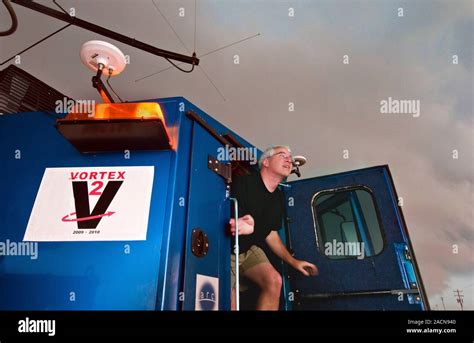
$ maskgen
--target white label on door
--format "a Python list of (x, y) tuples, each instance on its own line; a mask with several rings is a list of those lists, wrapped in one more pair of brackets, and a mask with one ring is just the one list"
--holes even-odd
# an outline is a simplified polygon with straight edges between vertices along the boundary
[(219, 289), (219, 279), (217, 278), (204, 275), (196, 274), (196, 286), (195, 309), (200, 310), (210, 311), (219, 309), (219, 305), (218, 301), (219, 297), (218, 295)]

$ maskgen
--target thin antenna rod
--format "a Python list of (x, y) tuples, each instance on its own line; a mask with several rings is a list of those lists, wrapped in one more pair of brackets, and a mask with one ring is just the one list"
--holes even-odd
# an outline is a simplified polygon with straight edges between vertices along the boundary
[(59, 3), (58, 4), (56, 0), (53, 0), (53, 3), (62, 10), (65, 14), (69, 15), (69, 14)]
[[(216, 52), (239, 43), (256, 37), (260, 35), (260, 33), (257, 34), (243, 39), (242, 39), (238, 41), (219, 48), (208, 52), (202, 55), (200, 55), (200, 58), (202, 58)], [(170, 69), (172, 69), (172, 67), (168, 67), (158, 71), (140, 78), (135, 80), (135, 82), (138, 82)], [(178, 66), (183, 63), (179, 63)]]
[(207, 74), (204, 69), (200, 66), (199, 67), (200, 69), (209, 81), (218, 92), (220, 94), (224, 101), (226, 101), (225, 97), (223, 95), (211, 79)]
[(196, 39), (197, 21), (196, 22), (197, 14), (197, 1), (195, 0), (194, 3), (195, 4), (194, 9), (194, 43), (193, 50), (195, 53), (196, 49)]
[(201, 58), (208, 55), (221, 50), (223, 49), (237, 44), (250, 39), (253, 38), (254, 38), (260, 35), (260, 33), (257, 34), (246, 38), (245, 38), (233, 43), (227, 45), (211, 51), (202, 55), (200, 55), (200, 59)]
[(3, 65), (11, 60), (17, 56), (18, 56), (34, 47), (42, 42), (60, 32), (68, 27), (72, 25), (73, 24), (67, 24), (61, 28), (45, 37), (33, 44), (21, 51), (17, 53), (11, 57), (1, 63), (0, 62), (0, 66)]
[(168, 25), (174, 33), (184, 48), (190, 53), (186, 46), (171, 24), (166, 17), (159, 8), (157, 4), (152, 0), (153, 5), (167, 23)]

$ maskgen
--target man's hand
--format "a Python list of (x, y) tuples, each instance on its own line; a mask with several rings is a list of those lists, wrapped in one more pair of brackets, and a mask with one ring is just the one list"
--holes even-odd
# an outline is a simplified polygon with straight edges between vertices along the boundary
[[(247, 215), (243, 216), (238, 219), (239, 235), (248, 235), (253, 233), (254, 231), (254, 220), (252, 216), (247, 214)], [(230, 225), (230, 231), (232, 236), (235, 236), (236, 227), (235, 226), (235, 219), (230, 219), (229, 223)]]
[(313, 264), (306, 261), (298, 260), (291, 255), (283, 244), (279, 235), (277, 231), (273, 230), (266, 238), (266, 242), (273, 252), (284, 261), (299, 271), (306, 276), (315, 275), (319, 274), (318, 268)]
[(313, 264), (306, 261), (299, 260), (295, 260), (292, 265), (296, 270), (300, 271), (303, 275), (307, 276), (311, 276), (318, 275), (319, 271), (316, 265)]

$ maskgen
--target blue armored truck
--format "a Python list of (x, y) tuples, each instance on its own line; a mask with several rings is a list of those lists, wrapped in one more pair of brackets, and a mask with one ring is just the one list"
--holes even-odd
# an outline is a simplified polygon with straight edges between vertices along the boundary
[[(0, 285), (0, 310), (230, 310), (230, 263), (231, 240), (225, 228), (231, 216), (230, 186), (234, 177), (258, 171), (258, 166), (248, 161), (226, 160), (219, 156), (222, 149), (258, 149), (183, 97), (175, 97), (120, 104), (97, 104), (93, 114), (74, 111), (62, 115), (50, 112), (22, 110), (0, 116), (0, 151), (2, 162), (0, 170)], [(304, 277), (287, 268), (278, 259), (272, 259), (284, 279), (281, 310), (425, 310), (429, 308), (422, 281), (389, 168), (385, 165), (282, 183), (286, 209), (279, 233), (291, 254), (318, 265), (320, 276)], [(252, 289), (240, 293), (243, 309), (252, 309)]]

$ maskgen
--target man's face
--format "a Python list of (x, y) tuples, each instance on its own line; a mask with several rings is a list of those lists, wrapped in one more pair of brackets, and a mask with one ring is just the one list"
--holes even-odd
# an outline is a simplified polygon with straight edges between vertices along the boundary
[(291, 154), (287, 149), (283, 148), (277, 148), (272, 156), (268, 158), (264, 161), (264, 166), (268, 167), (270, 171), (284, 178), (288, 177), (292, 170), (292, 158)]

